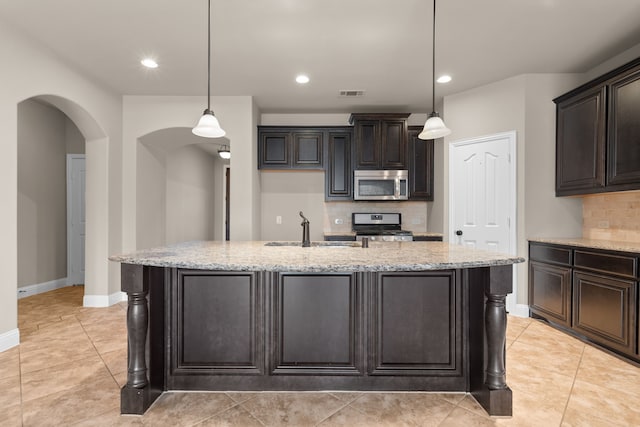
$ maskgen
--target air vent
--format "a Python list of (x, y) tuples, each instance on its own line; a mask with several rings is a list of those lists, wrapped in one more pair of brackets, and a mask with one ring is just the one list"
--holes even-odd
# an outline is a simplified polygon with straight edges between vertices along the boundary
[(364, 91), (362, 90), (340, 90), (339, 92), (339, 96), (342, 97), (360, 97), (364, 96)]

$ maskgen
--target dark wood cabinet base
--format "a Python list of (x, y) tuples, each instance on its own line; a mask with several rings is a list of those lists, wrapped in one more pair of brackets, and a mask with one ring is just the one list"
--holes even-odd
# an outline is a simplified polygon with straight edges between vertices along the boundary
[(471, 393), (490, 415), (511, 416), (512, 398), (505, 374), (506, 295), (512, 290), (512, 265), (437, 271), (323, 273), (203, 271), (122, 264), (122, 288), (128, 295), (128, 383), (121, 390), (121, 413), (142, 414), (162, 392), (171, 390), (250, 391), (346, 390), (354, 391), (462, 391)]

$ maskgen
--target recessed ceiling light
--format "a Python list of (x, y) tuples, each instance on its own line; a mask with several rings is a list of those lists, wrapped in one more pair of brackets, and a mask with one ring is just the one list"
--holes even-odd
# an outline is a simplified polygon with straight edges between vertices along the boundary
[(451, 76), (447, 75), (441, 75), (436, 81), (439, 83), (447, 83), (451, 81), (452, 80)]
[(141, 64), (146, 67), (149, 68), (156, 68), (158, 67), (158, 63), (154, 60), (150, 58), (146, 58), (142, 60), (141, 59)]
[(301, 75), (296, 76), (296, 82), (300, 84), (305, 84), (309, 82), (310, 80), (308, 76), (306, 75), (301, 74)]

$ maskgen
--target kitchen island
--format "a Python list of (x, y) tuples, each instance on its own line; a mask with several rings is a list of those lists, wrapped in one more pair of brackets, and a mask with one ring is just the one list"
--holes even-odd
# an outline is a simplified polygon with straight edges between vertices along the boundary
[(314, 242), (307, 249), (294, 242), (188, 242), (109, 258), (122, 264), (122, 290), (128, 294), (128, 380), (121, 392), (121, 413), (142, 414), (162, 392), (170, 390), (307, 390), (446, 391), (470, 392), (490, 415), (512, 415), (512, 397), (505, 378), (506, 295), (512, 291), (512, 264), (525, 261), (521, 258), (467, 248), (440, 242), (398, 242), (370, 243), (368, 249), (355, 242)]

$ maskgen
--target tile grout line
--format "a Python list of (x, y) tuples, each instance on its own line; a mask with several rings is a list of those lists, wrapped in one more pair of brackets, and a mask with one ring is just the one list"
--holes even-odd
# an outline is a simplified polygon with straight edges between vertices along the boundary
[(586, 346), (584, 346), (580, 355), (580, 357), (579, 362), (577, 366), (569, 393), (564, 407), (562, 417), (560, 423), (560, 427), (563, 424), (571, 397), (573, 393), (574, 388), (578, 373), (580, 369), (582, 362)]
[(355, 399), (354, 399), (350, 402), (345, 403), (330, 393), (327, 393), (327, 394), (344, 403), (344, 405), (340, 407), (335, 411), (315, 424), (315, 426), (318, 426), (342, 410), (347, 407), (350, 406), (350, 403), (358, 399), (359, 397)]

